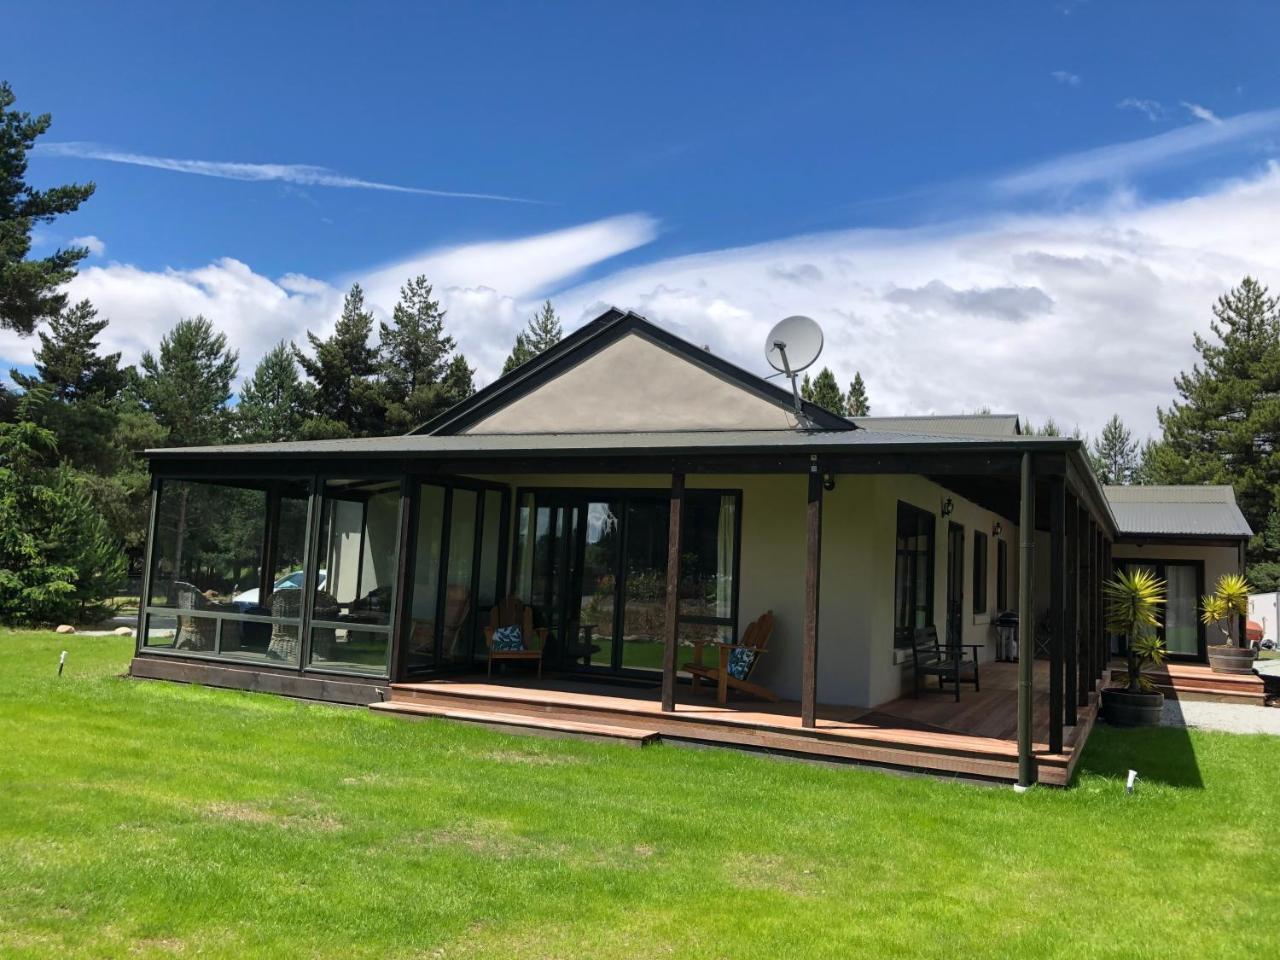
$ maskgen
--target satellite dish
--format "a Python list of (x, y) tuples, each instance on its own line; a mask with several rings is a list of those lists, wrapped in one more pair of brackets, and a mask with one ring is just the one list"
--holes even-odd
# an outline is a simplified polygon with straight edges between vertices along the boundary
[(790, 377), (812, 365), (822, 352), (824, 341), (821, 329), (815, 321), (807, 316), (794, 315), (777, 322), (766, 339), (766, 359), (774, 369)]

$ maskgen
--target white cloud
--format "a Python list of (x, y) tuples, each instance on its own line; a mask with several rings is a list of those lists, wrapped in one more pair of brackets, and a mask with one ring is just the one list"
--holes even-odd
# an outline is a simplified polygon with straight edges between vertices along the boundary
[(1185, 101), (1182, 101), (1182, 106), (1187, 109), (1190, 114), (1197, 119), (1215, 124), (1222, 124), (1224, 121), (1208, 108), (1201, 105)]
[(1247, 140), (1256, 139), (1260, 134), (1280, 129), (1280, 108), (1242, 114), (1212, 123), (1192, 124), (1146, 138), (1070, 154), (1000, 177), (994, 184), (997, 190), (1009, 194), (1024, 194), (1056, 190), (1067, 190), (1091, 183), (1119, 181), (1141, 170), (1170, 165), (1195, 155), (1200, 155)]
[(1117, 109), (1130, 109), (1139, 111), (1146, 115), (1150, 121), (1155, 122), (1161, 119), (1164, 115), (1164, 106), (1158, 101), (1154, 100), (1128, 97), (1121, 100), (1117, 103)]
[(1081, 85), (1082, 79), (1079, 75), (1063, 70), (1055, 70), (1050, 73), (1051, 77), (1061, 84), (1076, 87)]
[(867, 381), (874, 413), (903, 414), (974, 410), (985, 406), (1095, 432), (1118, 411), (1140, 435), (1155, 430), (1155, 407), (1170, 403), (1174, 376), (1194, 363), (1193, 333), (1206, 330), (1214, 299), (1249, 272), (1280, 288), (1280, 217), (1280, 168), (1273, 167), (1255, 179), (1224, 185), (1203, 196), (1140, 207), (1126, 200), (1063, 216), (1008, 217), (905, 231), (857, 230), (809, 236), (646, 264), (557, 294), (556, 305), (575, 323), (590, 318), (606, 303), (629, 308), (751, 370), (764, 373), (763, 342), (771, 323), (794, 312), (815, 316), (826, 331), (825, 362), (845, 381), (859, 370)]
[(253, 163), (172, 158), (134, 153), (85, 142), (43, 142), (36, 145), (33, 152), (38, 155), (91, 159), (223, 179), (258, 182), (278, 181), (297, 185), (365, 189), (427, 196), (540, 204), (546, 201), (489, 193), (446, 190), (391, 184), (344, 175), (319, 166), (299, 164)]
[(87, 248), (91, 257), (100, 257), (104, 255), (106, 250), (106, 243), (93, 234), (73, 238), (69, 243), (74, 246)]
[[(214, 321), (240, 355), (241, 376), (247, 376), (263, 353), (283, 338), (303, 343), (306, 330), (328, 334), (340, 310), (342, 297), (353, 281), (365, 286), (367, 303), (381, 316), (389, 316), (402, 284), (413, 275), (426, 273), (449, 314), (448, 328), (484, 381), (497, 375), (516, 334), (545, 290), (567, 282), (595, 264), (651, 241), (658, 227), (652, 219), (639, 215), (616, 217), (530, 237), (431, 250), (376, 269), (355, 271), (332, 282), (294, 273), (274, 279), (258, 274), (247, 263), (224, 257), (198, 269), (148, 271), (129, 264), (114, 263), (84, 268), (68, 287), (72, 300), (88, 297), (110, 322), (102, 338), (103, 349), (122, 352), (126, 362), (135, 362), (145, 350), (155, 350), (161, 336), (179, 319), (200, 313)], [(5, 365), (30, 365), (34, 342), (0, 330), (0, 355)]]

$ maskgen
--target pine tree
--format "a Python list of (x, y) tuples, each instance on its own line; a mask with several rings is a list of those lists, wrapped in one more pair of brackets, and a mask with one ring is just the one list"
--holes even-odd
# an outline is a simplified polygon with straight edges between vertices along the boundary
[(1114, 414), (1092, 445), (1090, 456), (1096, 474), (1101, 483), (1109, 485), (1126, 485), (1134, 483), (1139, 470), (1138, 445), (1118, 414)]
[(529, 320), (526, 329), (517, 333), (513, 351), (503, 365), (502, 374), (505, 375), (524, 363), (529, 361), (561, 340), (563, 336), (562, 325), (551, 301), (547, 299), (539, 313)]
[(9, 84), (0, 81), (0, 327), (30, 335), (40, 321), (56, 317), (66, 308), (67, 296), (61, 287), (75, 275), (77, 265), (88, 253), (87, 249), (76, 247), (61, 249), (42, 259), (29, 259), (32, 230), (37, 223), (46, 223), (77, 209), (95, 190), (94, 184), (72, 184), (39, 191), (26, 184), (27, 156), (37, 140), (51, 125), (50, 114), (35, 116), (10, 109), (17, 100)]
[(250, 379), (243, 386), (235, 413), (236, 436), (244, 441), (271, 442), (297, 439), (306, 416), (307, 394), (290, 343), (282, 341), (263, 356)]
[(864, 417), (870, 415), (870, 406), (864, 381), (857, 370), (846, 397), (846, 415), (852, 417)]
[(384, 417), (378, 386), (374, 379), (378, 371), (378, 350), (368, 342), (373, 328), (373, 314), (365, 309), (363, 289), (354, 283), (344, 300), (343, 308), (332, 335), (326, 339), (306, 333), (315, 357), (309, 357), (295, 346), (293, 350), (296, 358), (311, 382), (310, 411), (317, 423), (304, 424), (303, 436), (312, 440), (321, 436), (367, 436), (382, 433)]
[(1023, 421), (1023, 434), (1030, 436), (1046, 436), (1055, 437), (1063, 435), (1061, 429), (1054, 419), (1050, 416), (1042, 426), (1038, 428), (1029, 420)]
[(811, 382), (807, 373), (803, 379), (800, 392), (804, 400), (811, 402), (827, 410), (838, 414), (846, 409), (845, 396), (840, 392), (836, 378), (829, 368), (824, 367)]
[[(1264, 530), (1280, 489), (1280, 404), (1275, 399), (1280, 393), (1280, 304), (1258, 281), (1246, 276), (1238, 286), (1219, 298), (1213, 309), (1212, 338), (1195, 335), (1194, 345), (1202, 361), (1175, 379), (1178, 397), (1168, 410), (1158, 410), (1166, 454), (1160, 460), (1163, 483), (1232, 483), (1241, 509), (1254, 531)], [(1249, 548), (1250, 563), (1280, 560), (1280, 554), (1269, 549), (1260, 535), (1255, 537)]]
[(166, 431), (168, 446), (184, 446), (216, 443), (227, 439), (230, 416), (227, 407), (238, 368), (238, 352), (227, 349), (226, 335), (214, 331), (212, 323), (201, 315), (181, 320), (161, 339), (158, 356), (146, 351), (141, 359), (142, 377), (139, 387), (143, 404)]
[[(406, 432), (436, 416), (462, 398), (456, 394), (465, 387), (469, 396), (471, 371), (459, 354), (455, 354), (456, 341), (444, 331), (445, 311), (440, 310), (438, 301), (431, 299), (433, 291), (425, 276), (418, 276), (402, 287), (399, 300), (394, 309), (391, 324), (382, 323), (380, 327), (381, 344), (380, 365), (388, 427), (397, 432)], [(465, 384), (458, 381), (462, 371), (466, 371)]]

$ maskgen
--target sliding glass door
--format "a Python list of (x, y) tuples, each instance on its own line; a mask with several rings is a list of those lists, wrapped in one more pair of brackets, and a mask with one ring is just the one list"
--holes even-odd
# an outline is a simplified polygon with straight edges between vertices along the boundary
[(1121, 561), (1127, 569), (1146, 569), (1166, 583), (1166, 602), (1162, 611), (1162, 624), (1159, 631), (1165, 642), (1170, 659), (1203, 661), (1206, 657), (1204, 631), (1199, 619), (1199, 598), (1204, 590), (1204, 572), (1202, 563), (1195, 561)]

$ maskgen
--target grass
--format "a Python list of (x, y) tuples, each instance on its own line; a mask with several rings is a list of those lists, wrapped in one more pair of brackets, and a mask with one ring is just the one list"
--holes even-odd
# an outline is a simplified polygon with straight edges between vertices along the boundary
[[(0, 957), (266, 957), (359, 958), (508, 957), (1239, 957), (1275, 955), (1280, 934), (1268, 923), (1277, 862), (1261, 828), (1280, 788), (1280, 739), (1172, 731), (1095, 731), (1073, 790), (1011, 791), (784, 762), (739, 753), (658, 746), (646, 750), (508, 736), (440, 721), (414, 722), (262, 695), (119, 679), (131, 651), (128, 639), (0, 632)], [(1124, 773), (1132, 764), (1143, 774), (1137, 795), (1124, 796)], [(55, 677), (58, 651), (69, 650), (66, 674)]]

